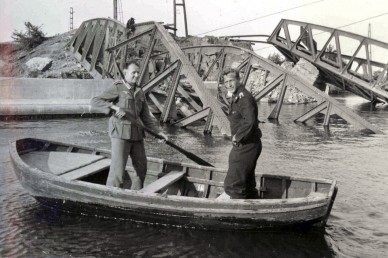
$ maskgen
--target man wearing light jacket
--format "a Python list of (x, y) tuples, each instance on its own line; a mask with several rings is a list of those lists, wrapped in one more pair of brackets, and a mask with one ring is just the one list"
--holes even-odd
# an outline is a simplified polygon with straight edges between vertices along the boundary
[(144, 145), (144, 131), (143, 126), (157, 132), (166, 140), (168, 140), (167, 136), (159, 130), (149, 110), (144, 93), (141, 88), (136, 83), (140, 72), (139, 64), (135, 61), (129, 61), (124, 71), (125, 79), (117, 81), (109, 88), (100, 95), (91, 99), (91, 106), (93, 110), (107, 114), (113, 111), (113, 115), (109, 118), (109, 136), (111, 137), (112, 151), (112, 160), (106, 185), (118, 187), (122, 187), (125, 168), (129, 155), (131, 158), (133, 166), (140, 180), (135, 186), (133, 181), (131, 189), (142, 189), (147, 170), (147, 160)]

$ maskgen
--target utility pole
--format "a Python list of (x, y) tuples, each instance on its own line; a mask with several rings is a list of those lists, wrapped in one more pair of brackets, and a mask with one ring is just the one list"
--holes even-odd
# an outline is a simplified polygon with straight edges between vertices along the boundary
[(74, 12), (72, 7), (70, 7), (70, 22), (69, 29), (70, 31), (73, 30), (73, 14)]
[[(372, 23), (369, 23), (368, 28), (368, 37), (371, 38), (372, 37), (371, 24)], [(372, 56), (371, 45), (369, 45), (369, 55), (370, 61), (372, 58)]]
[(113, 0), (113, 19), (117, 20), (117, 0)]
[(118, 21), (123, 22), (123, 16), (122, 5), (121, 0), (113, 0), (113, 18)]
[(181, 0), (180, 4), (179, 2), (178, 4), (176, 0), (174, 0), (174, 25), (175, 31), (174, 29), (174, 34), (176, 37), (177, 21), (176, 23), (177, 17), (176, 19), (177, 9), (178, 6), (182, 6), (183, 8), (184, 16), (185, 32), (185, 36), (188, 37), (187, 19), (186, 12), (185, 4), (185, 0)]

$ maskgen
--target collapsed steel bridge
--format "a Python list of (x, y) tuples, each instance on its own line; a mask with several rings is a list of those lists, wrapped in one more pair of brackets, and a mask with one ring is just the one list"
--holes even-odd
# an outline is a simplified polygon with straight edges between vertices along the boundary
[[(307, 95), (313, 97), (318, 103), (316, 107), (295, 119), (296, 122), (305, 122), (319, 113), (325, 113), (323, 125), (328, 126), (332, 115), (338, 115), (358, 129), (366, 129), (374, 133), (381, 133), (380, 130), (322, 91), (318, 89), (302, 78), (247, 49), (235, 46), (215, 45), (197, 46), (181, 48), (161, 23), (151, 22), (137, 24), (135, 32), (131, 33), (121, 23), (111, 19), (101, 18), (84, 21), (71, 40), (68, 45), (75, 56), (84, 66), (94, 78), (109, 79), (115, 79), (120, 78), (120, 70), (130, 58), (138, 58), (141, 65), (139, 81), (150, 100), (161, 113), (160, 122), (166, 122), (174, 104), (176, 93), (185, 99), (195, 113), (185, 117), (176, 123), (181, 126), (187, 126), (196, 121), (206, 119), (204, 132), (211, 132), (213, 126), (217, 127), (223, 135), (230, 135), (229, 124), (217, 94), (222, 85), (221, 79), (224, 68), (231, 65), (232, 60), (240, 60), (238, 67), (243, 73), (242, 83), (247, 83), (249, 76), (253, 70), (261, 70), (265, 76), (263, 89), (255, 94), (256, 100), (260, 100), (277, 87), (282, 87), (279, 100), (269, 116), (270, 119), (278, 119), (281, 109), (285, 92), (288, 86), (294, 86)], [(154, 89), (161, 84), (167, 84), (166, 97), (162, 102), (154, 95)], [(191, 85), (191, 90), (182, 84), (183, 78)], [(279, 36), (272, 36), (270, 40), (278, 40)], [(199, 99), (194, 98), (193, 95), (197, 95)]]
[(272, 44), (285, 56), (296, 63), (300, 58), (304, 58), (316, 66), (325, 77), (327, 81), (343, 89), (351, 92), (363, 98), (373, 102), (388, 102), (388, 44), (374, 39), (336, 29), (308, 23), (282, 19), (267, 41)]

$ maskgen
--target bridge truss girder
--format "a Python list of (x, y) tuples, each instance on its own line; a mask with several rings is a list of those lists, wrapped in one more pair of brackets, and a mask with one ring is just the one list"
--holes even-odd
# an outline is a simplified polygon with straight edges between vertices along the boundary
[[(84, 65), (95, 78), (111, 78), (116, 79), (122, 76), (120, 71), (123, 69), (128, 58), (131, 45), (138, 44), (138, 40), (144, 39), (143, 43), (148, 41), (148, 45), (144, 47), (144, 51), (139, 59), (141, 65), (140, 69), (139, 84), (144, 85), (149, 90), (157, 84), (171, 75), (173, 79), (167, 90), (167, 97), (165, 103), (159, 103), (159, 100), (154, 96), (152, 92), (147, 92), (150, 98), (161, 112), (161, 121), (165, 123), (173, 105), (175, 94), (178, 90), (183, 96), (190, 96), (190, 94), (183, 89), (177, 89), (179, 85), (179, 80), (183, 77), (187, 79), (202, 102), (202, 108), (210, 108), (212, 112), (211, 126), (216, 126), (224, 136), (230, 136), (230, 130), (229, 123), (224, 112), (218, 104), (216, 99), (206, 87), (203, 81), (173, 38), (161, 24), (153, 22), (137, 25), (136, 32), (132, 35), (128, 35), (124, 26), (119, 22), (109, 19), (94, 19), (83, 22), (78, 31), (69, 43), (70, 49), (74, 53), (76, 58)], [(160, 52), (160, 48), (168, 52), (168, 57), (163, 64), (165, 70), (150, 73), (150, 67), (156, 67), (156, 60), (151, 58), (152, 54)], [(193, 107), (199, 108), (192, 101), (188, 101)], [(159, 74), (165, 74), (160, 77)]]
[[(365, 120), (324, 92), (313, 86), (302, 78), (295, 74), (259, 56), (252, 51), (242, 48), (234, 46), (212, 45), (206, 46), (198, 46), (182, 48), (182, 50), (189, 58), (192, 62), (192, 65), (200, 72), (202, 63), (196, 63), (200, 60), (204, 60), (204, 56), (214, 56), (214, 61), (210, 64), (208, 69), (204, 73), (203, 78), (206, 78), (209, 71), (215, 67), (214, 63), (218, 63), (218, 71), (216, 71), (217, 85), (215, 88), (219, 89), (223, 86), (219, 76), (222, 72), (224, 67), (232, 65), (225, 60), (236, 60), (239, 55), (241, 61), (237, 68), (243, 71), (242, 81), (244, 84), (248, 81), (248, 77), (254, 69), (259, 69), (263, 70), (267, 77), (264, 87), (261, 91), (254, 94), (255, 99), (258, 101), (278, 87), (285, 89), (281, 91), (280, 98), (275, 107), (267, 119), (278, 119), (282, 105), (286, 87), (290, 85), (294, 86), (307, 95), (317, 100), (319, 104), (325, 106), (318, 112), (313, 112), (307, 117), (304, 115), (295, 119), (295, 122), (305, 122), (309, 119), (318, 114), (324, 112), (325, 118), (323, 126), (329, 126), (331, 116), (335, 115), (339, 116), (358, 129), (367, 129), (372, 132), (377, 133), (382, 133), (379, 129)], [(201, 119), (205, 112), (199, 112), (198, 116), (195, 114), (178, 121), (178, 124), (184, 126), (196, 121), (195, 118)], [(169, 53), (162, 53), (154, 56), (161, 56), (166, 55)]]
[[(135, 45), (143, 43), (143, 53), (138, 56), (141, 66), (139, 81), (149, 98), (161, 112), (160, 121), (166, 122), (174, 101), (177, 92), (186, 99), (190, 106), (196, 112), (192, 115), (188, 115), (176, 124), (186, 126), (200, 119), (206, 119), (204, 132), (211, 132), (213, 125), (217, 127), (223, 135), (230, 135), (229, 123), (223, 110), (224, 106), (218, 97), (220, 97), (219, 91), (222, 90), (222, 72), (226, 66), (231, 66), (232, 60), (240, 60), (237, 68), (244, 72), (242, 79), (244, 85), (248, 80), (249, 74), (255, 69), (263, 70), (268, 76), (263, 90), (255, 94), (257, 101), (281, 84), (284, 89), (289, 85), (293, 85), (306, 94), (316, 99), (322, 107), (318, 112), (312, 111), (296, 119), (297, 122), (304, 122), (316, 114), (326, 109), (324, 126), (328, 126), (331, 115), (336, 114), (353, 124), (356, 128), (367, 129), (375, 133), (380, 133), (378, 129), (321, 91), (314, 87), (296, 75), (259, 56), (252, 51), (240, 47), (219, 45), (211, 45), (180, 48), (172, 37), (160, 23), (151, 22), (138, 25), (135, 34), (128, 36), (123, 25), (110, 19), (95, 19), (84, 22), (69, 44), (71, 50), (95, 78), (120, 78), (120, 71), (125, 65), (131, 48)], [(153, 89), (162, 82), (169, 82), (164, 103), (154, 96)], [(282, 103), (281, 97), (268, 119), (278, 119)], [(194, 92), (189, 92), (179, 81), (184, 78), (188, 81)], [(193, 96), (196, 94), (199, 98), (201, 103), (197, 103)], [(213, 85), (210, 89), (208, 85)]]
[(342, 88), (370, 101), (379, 101), (388, 102), (388, 92), (384, 89), (388, 87), (388, 44), (377, 40), (341, 30), (303, 22), (282, 19), (268, 39), (268, 42), (272, 44), (285, 56), (296, 63), (300, 58), (304, 58), (316, 66), (325, 76), (327, 80), (338, 87)]

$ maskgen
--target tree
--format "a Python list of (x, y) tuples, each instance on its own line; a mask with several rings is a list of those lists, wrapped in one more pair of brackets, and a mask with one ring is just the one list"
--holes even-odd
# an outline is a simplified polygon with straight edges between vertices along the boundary
[(44, 33), (42, 32), (40, 27), (32, 25), (30, 22), (25, 22), (26, 29), (26, 33), (21, 31), (19, 32), (15, 30), (13, 33), (12, 37), (15, 41), (19, 43), (21, 48), (24, 49), (28, 50), (33, 48), (39, 45), (47, 39)]
[(286, 60), (278, 53), (271, 53), (273, 54), (269, 54), (267, 58), (268, 59), (276, 64), (280, 65)]

